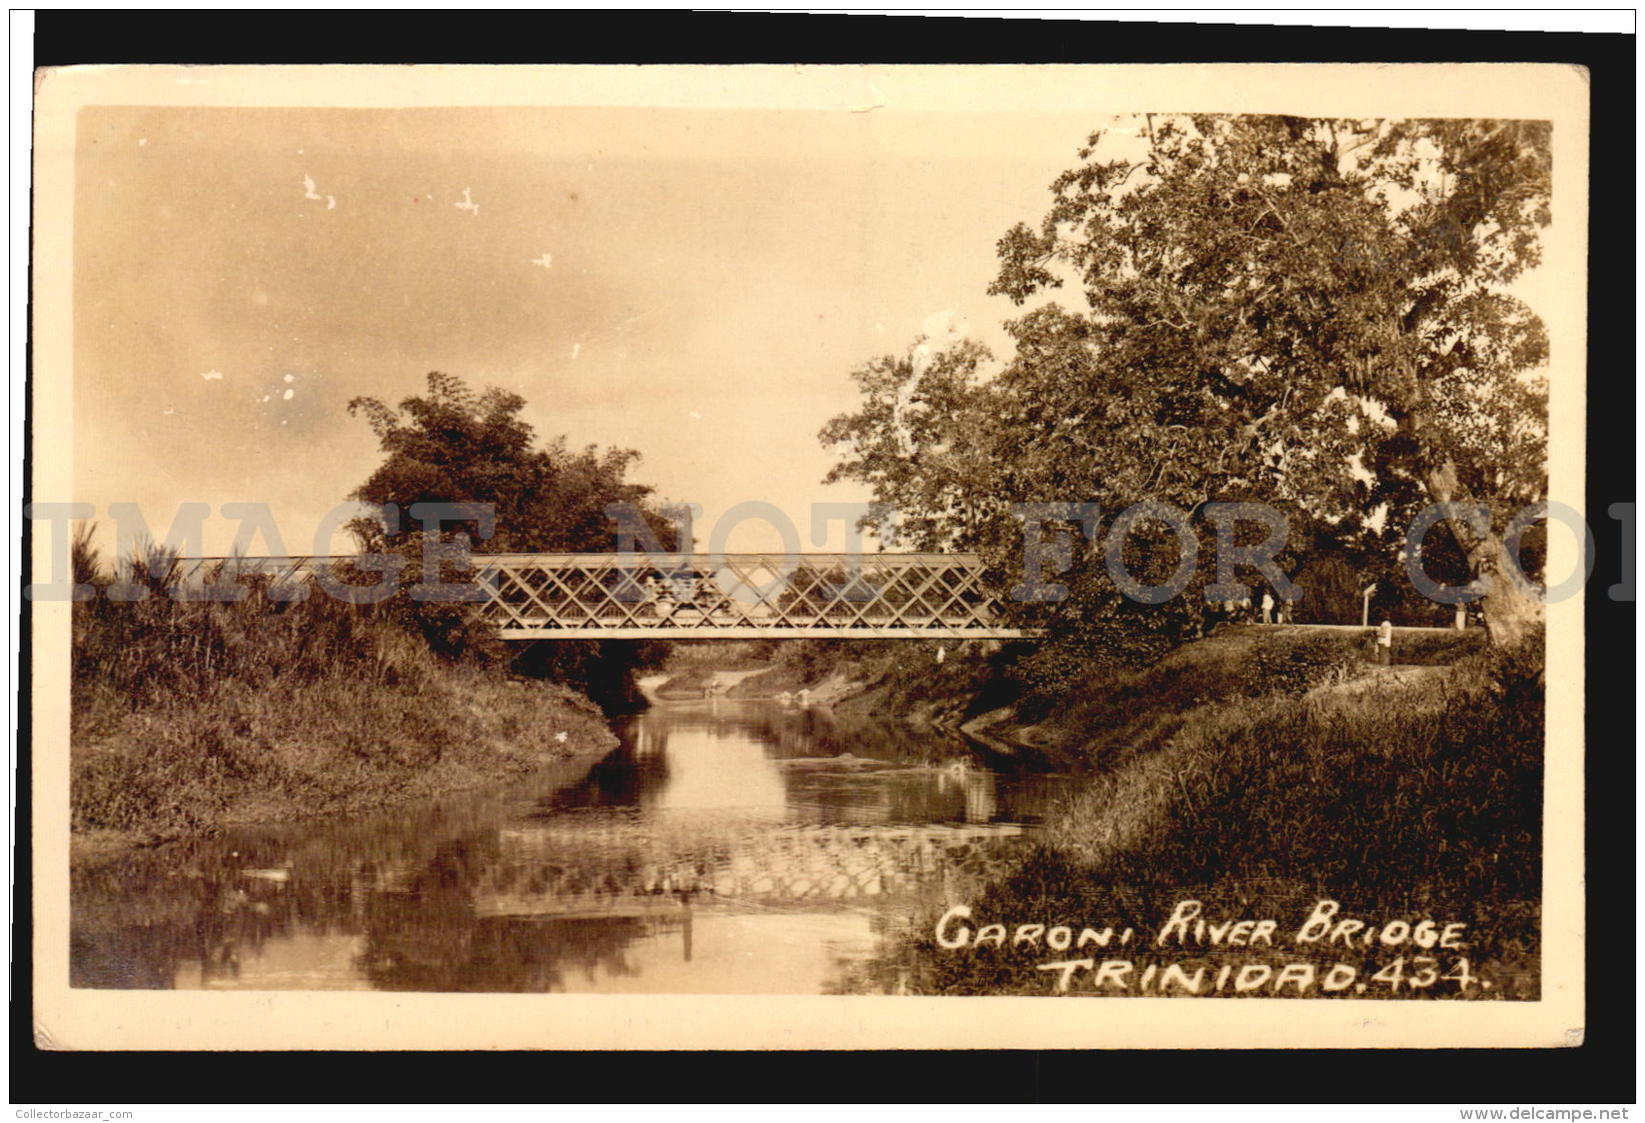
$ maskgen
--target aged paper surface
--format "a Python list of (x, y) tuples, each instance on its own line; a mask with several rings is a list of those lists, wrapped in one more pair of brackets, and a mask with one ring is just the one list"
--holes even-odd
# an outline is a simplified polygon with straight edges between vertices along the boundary
[[(1054, 138), (1016, 216), (1033, 221), (1050, 177), (1071, 162), (1087, 119), (1134, 113), (1278, 114), (1346, 118), (1482, 118), (1552, 121), (1552, 218), (1529, 299), (1548, 327), (1549, 359), (1549, 498), (1581, 511), (1584, 489), (1587, 82), (1574, 67), (1471, 64), (893, 67), (111, 67), (53, 71), (38, 76), (35, 132), (33, 486), (34, 502), (137, 501), (157, 528), (174, 518), (164, 505), (244, 438), (199, 428), (181, 441), (158, 428), (169, 409), (156, 397), (150, 417), (127, 412), (142, 388), (119, 384), (113, 347), (84, 317), (208, 318), (185, 292), (142, 295), (143, 276), (111, 276), (101, 257), (132, 235), (104, 219), (94, 232), (76, 231), (76, 198), (128, 189), (100, 145), (152, 145), (132, 128), (180, 120), (193, 111), (214, 111), (190, 124), (216, 143), (260, 153), (271, 110), (300, 115), (310, 136), (346, 137), (387, 168), (403, 157), (355, 118), (387, 110), (447, 113), (454, 137), (470, 110), (485, 113), (498, 167), (508, 156), (510, 130), (557, 128), (642, 181), (649, 163), (710, 158), (693, 150), (692, 113), (741, 123), (748, 166), (809, 151), (809, 159), (874, 165), (876, 148), (918, 131), (952, 129), (960, 146), (930, 179), (953, 182), (957, 200), (985, 193), (991, 142), (1017, 159), (1023, 146)], [(1580, 1042), (1583, 1017), (1583, 596), (1549, 604), (1540, 998), (1523, 1001), (1184, 1001), (1139, 997), (1085, 1003), (1037, 997), (800, 996), (770, 993), (431, 993), (324, 989), (210, 990), (70, 987), (69, 603), (37, 600), (32, 607), (36, 1027), (40, 1043), (63, 1049), (664, 1049), (1547, 1046)], [(713, 450), (728, 476), (747, 476), (748, 498), (767, 498), (759, 481), (785, 453), (753, 435), (788, 425), (806, 439), (824, 419), (801, 395), (735, 420), (745, 442)], [(748, 324), (752, 348), (767, 348), (780, 381), (784, 346), (800, 347), (820, 319), (802, 267), (775, 262), (746, 286), (793, 286), (794, 324)], [(377, 171), (360, 171), (351, 198), (295, 146), (279, 187), (307, 207), (305, 222), (359, 206)], [(503, 173), (477, 159), (395, 201), (486, 217), (486, 175)], [(907, 332), (876, 341), (868, 293), (828, 294), (858, 359), (903, 345)], [(580, 391), (592, 413), (621, 414), (626, 397), (677, 392), (657, 342), (641, 382)], [(305, 552), (310, 527), (331, 502), (267, 483), (252, 483)], [(453, 314), (453, 359), (402, 353), (381, 338), (389, 398), (426, 370), (460, 364), (465, 318)], [(876, 235), (892, 228), (883, 198), (858, 193), (837, 203), (861, 211), (864, 262), (884, 263), (919, 249), (875, 246)], [(359, 319), (390, 294), (369, 272), (385, 232), (355, 233), (361, 302), (336, 314)], [(202, 274), (264, 252), (255, 235), (237, 243), (233, 219), (203, 242)], [(553, 272), (577, 267), (544, 236), (486, 249)], [(682, 287), (713, 268), (713, 246), (697, 246), (705, 260), (665, 262)], [(1551, 534), (1547, 572), (1571, 573), (1575, 546)], [(52, 581), (53, 540), (35, 534), (34, 581)], [(644, 123), (653, 114), (676, 114), (681, 127), (666, 147)], [(131, 495), (81, 495), (87, 481), (130, 483)], [(216, 365), (189, 372), (207, 390), (229, 381)], [(208, 160), (201, 181), (180, 181), (192, 200), (213, 192)], [(255, 394), (288, 402), (305, 387), (273, 383)], [(805, 476), (816, 477), (814, 446), (794, 450)], [(292, 339), (280, 361), (301, 364), (304, 342)], [(970, 231), (986, 249), (1005, 227)], [(778, 251), (800, 255), (817, 247), (800, 238)], [(748, 193), (727, 205), (780, 206)], [(94, 356), (101, 381), (77, 386)], [(132, 208), (131, 226), (166, 221)], [(317, 436), (305, 455), (323, 462), (329, 455)], [(135, 337), (164, 350), (168, 332)], [(495, 364), (519, 357), (505, 349), (488, 353)], [(290, 454), (269, 435), (268, 456)], [(475, 300), (514, 299), (485, 288)], [(465, 369), (481, 383), (494, 371)]]

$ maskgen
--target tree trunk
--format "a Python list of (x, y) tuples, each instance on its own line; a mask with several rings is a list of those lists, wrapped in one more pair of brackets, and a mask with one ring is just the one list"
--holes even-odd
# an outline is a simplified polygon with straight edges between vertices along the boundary
[[(1481, 533), (1460, 518), (1448, 518), (1445, 524), (1486, 588), (1479, 602), (1491, 645), (1505, 648), (1515, 647), (1540, 630), (1545, 618), (1543, 602), (1526, 584), (1515, 559), (1510, 557), (1503, 535), (1494, 525)], [(1457, 501), (1458, 488), (1454, 466), (1446, 461), (1427, 473), (1425, 482), (1430, 498), (1441, 504)]]
[(1489, 582), (1488, 590), (1479, 602), (1491, 644), (1503, 648), (1515, 647), (1540, 632), (1545, 616), (1543, 603), (1533, 592), (1525, 587), (1500, 535), (1494, 529), (1479, 542), (1479, 571)]

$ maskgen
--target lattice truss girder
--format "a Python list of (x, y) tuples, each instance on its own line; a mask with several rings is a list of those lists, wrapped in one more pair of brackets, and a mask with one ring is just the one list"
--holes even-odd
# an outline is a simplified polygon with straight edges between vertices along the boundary
[[(780, 554), (668, 555), (604, 554), (473, 555), (472, 581), (484, 595), (476, 601), (476, 612), (506, 637), (526, 631), (536, 638), (555, 631), (770, 632), (1009, 633), (998, 624), (998, 599), (983, 585), (983, 566), (973, 555), (921, 554)], [(332, 557), (189, 559), (176, 563), (184, 584), (220, 583), (259, 573), (279, 585), (301, 585), (318, 575), (335, 580)], [(464, 575), (447, 570), (445, 582), (460, 583)]]
[(982, 567), (975, 557), (940, 554), (876, 554), (872, 556), (756, 554), (640, 556), (633, 554), (570, 554), (521, 556), (496, 554), (474, 558), (481, 568), (476, 578), (490, 594), (479, 613), (503, 631), (563, 628), (648, 628), (660, 631), (711, 631), (737, 627), (764, 630), (990, 630), (998, 603), (982, 584)]
[(580, 555), (488, 556), (475, 558), (481, 569), (478, 579), (491, 593), (480, 614), (506, 632), (517, 630), (620, 628), (677, 632), (732, 629), (789, 630), (987, 630), (994, 627), (998, 600), (983, 586), (980, 561), (965, 555), (818, 555), (736, 554), (732, 555)]

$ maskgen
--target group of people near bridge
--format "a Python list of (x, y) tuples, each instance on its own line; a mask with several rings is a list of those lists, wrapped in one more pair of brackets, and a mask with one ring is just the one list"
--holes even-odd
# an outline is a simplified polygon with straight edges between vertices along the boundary
[(1219, 606), (1226, 619), (1233, 622), (1272, 624), (1292, 624), (1293, 602), (1284, 600), (1276, 601), (1271, 592), (1265, 589), (1259, 600), (1254, 601), (1249, 592), (1244, 598), (1221, 601)]
[(667, 617), (682, 607), (689, 607), (706, 614), (721, 608), (727, 598), (710, 575), (702, 574), (661, 575), (652, 572), (641, 581), (645, 603), (651, 605), (659, 616)]

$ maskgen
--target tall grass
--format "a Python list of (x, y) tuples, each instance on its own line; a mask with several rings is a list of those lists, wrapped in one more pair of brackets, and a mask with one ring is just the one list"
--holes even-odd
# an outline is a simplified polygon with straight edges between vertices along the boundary
[(204, 600), (182, 577), (175, 554), (147, 543), (107, 571), (83, 531), (72, 544), (75, 581), (93, 586), (98, 595), (74, 606), (72, 658), (72, 809), (74, 826), (163, 834), (240, 821), (283, 819), (352, 810), (477, 784), (528, 769), (547, 759), (614, 743), (596, 707), (574, 692), (552, 684), (514, 681), (478, 660), (444, 660), (381, 607), (347, 604), (305, 584), (278, 584), (230, 559), (207, 577), (218, 585), (234, 581), (247, 591), (239, 600)]
[(1357, 690), (1323, 687), (1298, 698), (1274, 694), (1194, 711), (1168, 737), (1144, 748), (1130, 766), (1098, 775), (1051, 823), (1047, 836), (1077, 865), (1107, 880), (1212, 882), (1276, 879), (1302, 871), (1323, 883), (1377, 893), (1445, 893), (1456, 901), (1475, 901), (1536, 888), (1539, 853), (1543, 693), (1538, 667), (1523, 657), (1479, 655), (1442, 674), (1405, 683), (1387, 682)]
[[(1378, 677), (1248, 694), (1228, 651), (1201, 643), (1183, 649), (1113, 702), (1139, 708), (1146, 685), (1160, 690), (1160, 710), (1139, 710), (1116, 729), (1088, 726), (1088, 753), (1108, 762), (1047, 819), (1040, 846), (1012, 876), (988, 886), (973, 900), (977, 914), (1006, 919), (1117, 917), (1156, 925), (1175, 900), (1200, 898), (1209, 916), (1299, 920), (1319, 898), (1338, 900), (1345, 915), (1387, 920), (1441, 917), (1467, 924), (1473, 968), (1494, 981), (1487, 998), (1535, 998), (1538, 993), (1544, 694), (1540, 642), (1511, 655), (1490, 651), (1468, 655), (1453, 667), (1400, 681)], [(887, 956), (925, 993), (1045, 993), (1045, 978), (1034, 969), (1035, 951), (957, 957), (936, 947), (927, 922)], [(1088, 721), (1117, 711), (1093, 704), (1064, 720)], [(1379, 949), (1354, 950), (1380, 967), (1393, 957)], [(1444, 988), (1403, 997), (1455, 995)]]

